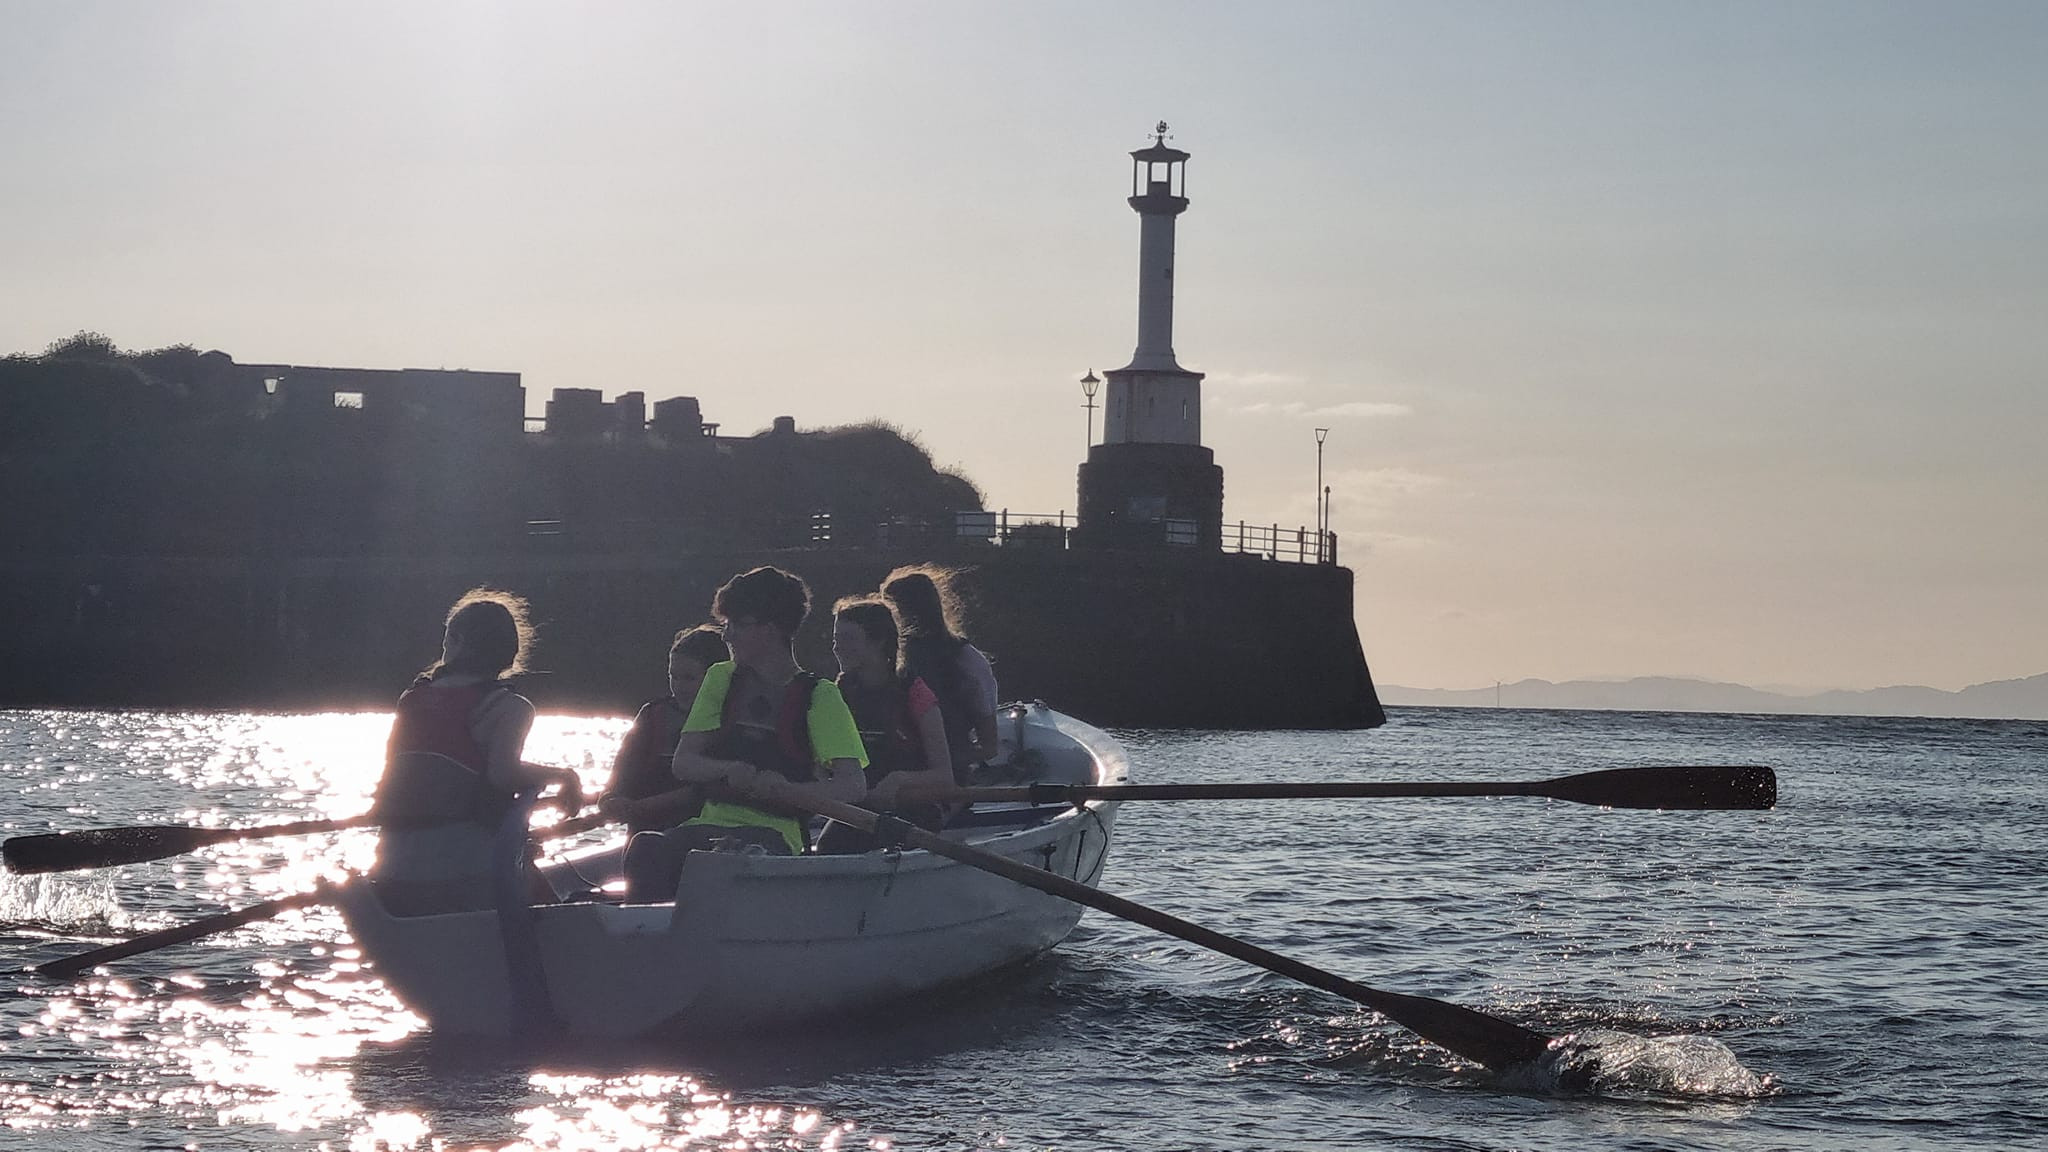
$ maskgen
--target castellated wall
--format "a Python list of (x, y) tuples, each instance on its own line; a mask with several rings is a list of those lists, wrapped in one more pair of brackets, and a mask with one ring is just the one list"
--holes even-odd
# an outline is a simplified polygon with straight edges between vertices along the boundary
[(915, 552), (875, 547), (680, 556), (285, 560), (124, 559), (15, 561), (0, 566), (0, 597), (19, 606), (19, 635), (0, 654), (0, 706), (316, 709), (387, 709), (412, 675), (437, 657), (441, 616), (457, 594), (479, 583), (508, 588), (530, 598), (541, 633), (526, 690), (544, 710), (622, 714), (662, 691), (666, 646), (676, 629), (706, 620), (712, 591), (731, 574), (765, 562), (794, 570), (811, 582), (817, 604), (798, 645), (808, 666), (829, 673), (829, 606), (837, 596), (873, 590), (897, 564), (926, 560), (961, 565), (966, 631), (994, 657), (1005, 699), (1040, 699), (1091, 722), (1108, 726), (1364, 728), (1384, 721), (1352, 620), (1352, 573), (1337, 566), (1277, 563), (1249, 555), (1165, 550), (1117, 552), (1010, 547)]

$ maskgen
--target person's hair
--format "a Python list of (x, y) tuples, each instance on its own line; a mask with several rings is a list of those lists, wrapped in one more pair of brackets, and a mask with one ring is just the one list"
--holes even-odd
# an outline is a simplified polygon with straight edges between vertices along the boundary
[(734, 577), (718, 589), (713, 602), (713, 613), (721, 622), (740, 616), (748, 616), (773, 624), (787, 637), (793, 637), (809, 613), (810, 590), (802, 578), (773, 566), (763, 566)]
[(895, 610), (901, 632), (898, 666), (902, 678), (922, 677), (944, 703), (957, 698), (960, 691), (959, 653), (967, 641), (957, 633), (955, 624), (957, 600), (950, 591), (950, 571), (930, 565), (901, 567), (891, 572), (881, 587), (881, 596)]
[(730, 660), (730, 654), (719, 627), (709, 624), (701, 624), (676, 633), (669, 652), (671, 658), (680, 654), (703, 665), (707, 668), (714, 664)]
[(525, 657), (531, 645), (533, 634), (527, 601), (512, 592), (478, 586), (463, 594), (449, 610), (444, 621), (447, 634), (460, 636), (464, 642), (459, 662), (438, 661), (424, 673), (430, 677), (448, 673), (472, 673), (501, 678), (526, 672)]
[(951, 592), (951, 574), (948, 570), (930, 565), (898, 567), (890, 573), (881, 586), (880, 595), (895, 610), (904, 635), (925, 634), (957, 639), (957, 599)]
[(898, 660), (898, 625), (894, 611), (887, 602), (875, 596), (850, 596), (840, 599), (834, 606), (834, 616), (850, 621), (884, 655), (893, 670)]

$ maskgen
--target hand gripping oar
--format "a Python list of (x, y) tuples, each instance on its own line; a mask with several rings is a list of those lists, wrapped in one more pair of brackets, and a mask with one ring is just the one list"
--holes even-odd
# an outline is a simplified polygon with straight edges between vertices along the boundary
[(11, 873), (30, 874), (99, 868), (152, 861), (184, 854), (212, 845), (254, 839), (311, 834), (369, 826), (380, 823), (375, 811), (348, 817), (236, 828), (202, 828), (186, 826), (135, 826), (14, 836), (0, 843), (0, 858)]
[(1161, 931), (1367, 1006), (1439, 1046), (1497, 1071), (1531, 1063), (1544, 1055), (1553, 1039), (1512, 1022), (1451, 1003), (1373, 988), (1055, 874), (941, 837), (895, 817), (881, 816), (859, 807), (778, 790), (773, 802), (836, 820), (879, 837), (886, 843), (905, 845), (946, 857), (1052, 895)]
[(1691, 810), (1763, 810), (1776, 805), (1776, 777), (1772, 769), (1760, 766), (1659, 766), (1600, 770), (1540, 781), (1478, 782), (1275, 782), (1200, 784), (1114, 785), (1035, 784), (1011, 787), (967, 788), (916, 792), (916, 799), (943, 803), (983, 802), (1076, 803), (1092, 800), (1209, 800), (1533, 796), (1615, 808)]
[[(333, 887), (324, 882), (315, 888), (252, 905), (238, 910), (167, 928), (28, 968), (30, 974), (61, 979), (75, 976), (98, 966), (159, 949), (225, 932), (293, 910), (324, 904), (333, 898)], [(533, 831), (540, 839), (556, 839), (613, 823), (613, 818), (600, 813), (568, 819)]]

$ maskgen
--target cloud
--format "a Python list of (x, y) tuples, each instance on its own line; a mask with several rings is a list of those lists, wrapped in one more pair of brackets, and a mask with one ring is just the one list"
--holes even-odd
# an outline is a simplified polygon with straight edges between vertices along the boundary
[(1371, 553), (1394, 552), (1413, 552), (1434, 548), (1440, 545), (1440, 541), (1433, 537), (1387, 532), (1367, 532), (1339, 533), (1340, 557), (1346, 553), (1362, 550)]
[(1347, 470), (1333, 475), (1329, 480), (1333, 487), (1340, 486), (1347, 494), (1368, 497), (1386, 497), (1411, 495), (1441, 486), (1446, 481), (1441, 477), (1404, 468), (1392, 467), (1366, 470)]
[(1364, 418), (1398, 417), (1412, 414), (1412, 408), (1404, 404), (1388, 402), (1355, 401), (1313, 409), (1307, 414), (1321, 418), (1357, 417)]
[(1404, 416), (1412, 413), (1412, 408), (1404, 403), (1358, 401), (1318, 406), (1299, 401), (1277, 402), (1261, 401), (1227, 408), (1230, 414), (1260, 416), (1269, 415), (1300, 419), (1381, 418)]
[(1330, 476), (1332, 524), (1340, 528), (1347, 523), (1355, 529), (1349, 539), (1374, 551), (1405, 552), (1441, 546), (1441, 539), (1383, 530), (1365, 530), (1359, 525), (1382, 521), (1447, 483), (1442, 477), (1397, 467), (1365, 470), (1347, 470)]
[(1206, 374), (1203, 383), (1208, 386), (1228, 390), (1273, 390), (1299, 387), (1307, 382), (1305, 377), (1286, 373), (1258, 371), (1246, 373), (1216, 372)]

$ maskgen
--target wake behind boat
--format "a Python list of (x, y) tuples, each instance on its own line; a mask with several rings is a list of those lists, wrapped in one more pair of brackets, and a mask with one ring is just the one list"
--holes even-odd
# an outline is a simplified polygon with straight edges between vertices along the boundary
[[(765, 856), (734, 852), (690, 852), (673, 903), (564, 902), (531, 909), (548, 1009), (568, 1035), (600, 1037), (716, 1032), (849, 1013), (969, 981), (1040, 955), (1067, 937), (1083, 910), (1076, 904), (923, 850), (880, 850), (858, 855)], [(517, 994), (497, 912), (482, 911), (406, 917), (390, 915), (369, 884), (356, 882), (337, 889), (334, 897), (357, 941), (385, 983), (437, 1032), (499, 1036), (525, 1031), (535, 1023)], [(1088, 886), (1098, 883), (1108, 854), (1116, 802), (1098, 800), (1072, 806), (980, 805), (946, 837)], [(1018, 783), (1121, 784), (1130, 778), (1122, 746), (1104, 732), (1037, 703), (1002, 710), (996, 773)], [(622, 843), (544, 867), (559, 890), (608, 884), (620, 876)]]

